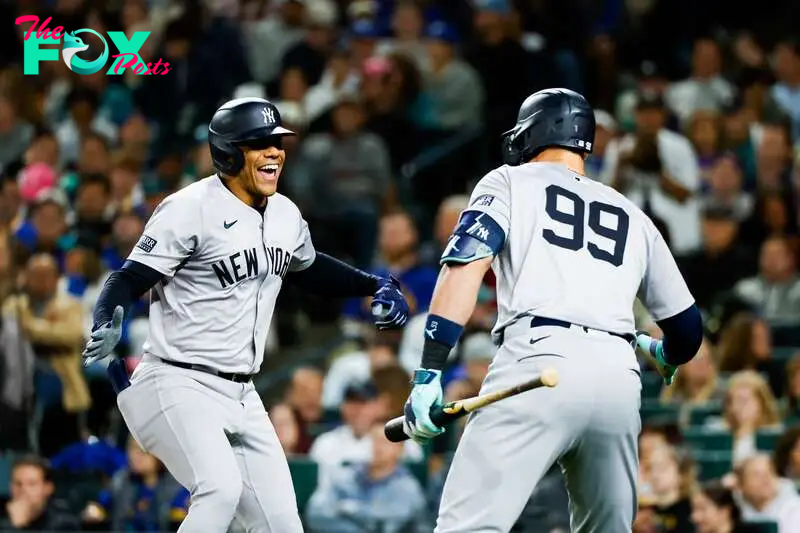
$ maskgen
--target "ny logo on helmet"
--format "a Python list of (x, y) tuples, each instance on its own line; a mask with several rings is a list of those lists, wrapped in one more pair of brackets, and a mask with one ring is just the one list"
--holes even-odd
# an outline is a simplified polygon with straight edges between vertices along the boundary
[(265, 107), (262, 111), (262, 116), (263, 114), (265, 124), (271, 124), (275, 122), (274, 110), (268, 107)]

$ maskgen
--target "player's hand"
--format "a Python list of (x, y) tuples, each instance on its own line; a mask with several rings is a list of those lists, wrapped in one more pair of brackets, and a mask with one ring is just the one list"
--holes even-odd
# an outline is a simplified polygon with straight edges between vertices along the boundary
[(445, 429), (437, 426), (430, 420), (430, 411), (432, 407), (442, 405), (443, 397), (441, 382), (441, 370), (417, 369), (414, 374), (413, 381), (414, 386), (404, 407), (404, 431), (410, 438), (420, 444), (424, 444), (431, 439), (443, 433)]
[(678, 367), (666, 363), (664, 356), (663, 343), (661, 340), (656, 340), (646, 333), (639, 331), (636, 335), (636, 342), (638, 347), (643, 351), (650, 356), (658, 371), (663, 378), (666, 385), (668, 386), (672, 384), (678, 371)]
[(85, 366), (102, 359), (111, 353), (121, 338), (122, 332), (122, 325), (124, 313), (122, 306), (117, 306), (114, 311), (111, 322), (102, 325), (97, 328), (91, 333), (90, 338), (83, 353), (83, 361)]
[(379, 329), (394, 329), (403, 327), (408, 320), (409, 308), (400, 288), (399, 281), (393, 276), (388, 279), (384, 279), (382, 284), (373, 297), (371, 309), (375, 325)]

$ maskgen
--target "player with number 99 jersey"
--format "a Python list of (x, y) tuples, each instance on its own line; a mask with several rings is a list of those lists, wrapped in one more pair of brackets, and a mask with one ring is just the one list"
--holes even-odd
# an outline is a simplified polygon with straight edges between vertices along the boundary
[[(477, 184), (459, 224), (463, 231), (474, 236), (505, 235), (504, 244), (493, 265), (497, 278), (498, 318), (494, 332), (498, 336), (503, 329), (525, 315), (549, 317), (600, 330), (619, 333), (632, 333), (634, 329), (632, 303), (638, 294), (656, 320), (672, 316), (690, 306), (694, 301), (663, 238), (649, 218), (636, 206), (612, 188), (578, 174), (559, 164), (534, 162), (516, 167), (504, 166), (490, 172)], [(460, 231), (456, 231), (447, 247), (459, 247)]]

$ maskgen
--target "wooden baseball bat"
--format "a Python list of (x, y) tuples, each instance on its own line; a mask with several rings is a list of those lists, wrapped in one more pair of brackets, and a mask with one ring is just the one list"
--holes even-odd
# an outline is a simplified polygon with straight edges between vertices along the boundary
[[(431, 421), (440, 427), (471, 412), (506, 398), (531, 390), (542, 387), (555, 387), (558, 383), (559, 379), (557, 371), (552, 368), (544, 369), (536, 378), (508, 388), (485, 394), (460, 400), (449, 402), (443, 405), (432, 407), (430, 413)], [(401, 442), (410, 438), (404, 431), (404, 416), (399, 416), (385, 423), (384, 431), (386, 438), (392, 442)]]

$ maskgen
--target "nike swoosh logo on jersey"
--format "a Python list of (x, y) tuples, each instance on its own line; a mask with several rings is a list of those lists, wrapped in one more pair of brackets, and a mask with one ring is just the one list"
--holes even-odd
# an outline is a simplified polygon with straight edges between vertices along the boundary
[(228, 229), (238, 222), (238, 219), (229, 223), (226, 221), (224, 221), (224, 228), (227, 229)]
[(531, 344), (529, 345), (533, 345), (537, 343), (542, 340), (546, 339), (550, 337), (550, 335), (548, 335), (535, 339), (530, 339), (529, 343)]

